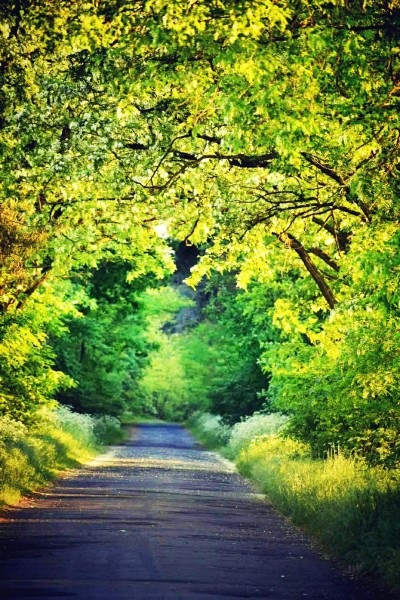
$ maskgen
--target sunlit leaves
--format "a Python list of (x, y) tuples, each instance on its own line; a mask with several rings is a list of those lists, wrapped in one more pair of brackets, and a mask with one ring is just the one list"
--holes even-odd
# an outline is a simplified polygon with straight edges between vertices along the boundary
[[(365, 431), (385, 427), (367, 412), (357, 419), (358, 402), (382, 402), (388, 415), (394, 412), (396, 377), (387, 361), (378, 362), (378, 353), (388, 357), (393, 350), (398, 312), (398, 289), (399, 93), (399, 8), (396, 3), (262, 0), (233, 2), (222, 0), (187, 2), (157, 0), (118, 2), (73, 1), (28, 3), (22, 12), (14, 2), (3, 5), (0, 32), (1, 85), (0, 146), (2, 157), (0, 196), (0, 297), (2, 313), (21, 312), (47, 280), (50, 285), (111, 260), (131, 262), (128, 278), (134, 285), (150, 272), (159, 278), (173, 266), (166, 242), (157, 233), (162, 227), (174, 238), (202, 247), (202, 259), (191, 274), (192, 285), (216, 271), (236, 272), (236, 283), (249, 294), (244, 312), (259, 329), (279, 328), (283, 344), (263, 356), (264, 365), (274, 364), (275, 373), (271, 392), (301, 419), (317, 448), (340, 434), (348, 446)], [(346, 438), (341, 422), (342, 398), (354, 398), (351, 427), (361, 431)], [(117, 340), (111, 339), (100, 348), (104, 355)], [(306, 412), (302, 398), (309, 394), (311, 413)], [(96, 340), (98, 322), (87, 328)], [(388, 334), (388, 347), (374, 343)], [(379, 434), (374, 434), (374, 451), (379, 453)]]

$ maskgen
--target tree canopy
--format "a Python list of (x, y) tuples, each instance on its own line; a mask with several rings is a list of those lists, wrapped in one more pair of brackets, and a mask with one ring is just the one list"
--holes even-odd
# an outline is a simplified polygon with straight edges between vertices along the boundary
[(293, 414), (296, 435), (312, 439), (317, 453), (335, 440), (368, 453), (376, 460), (398, 454), (395, 438), (399, 417), (398, 380), (399, 242), (400, 38), (400, 5), (398, 0), (273, 0), (202, 0), (184, 2), (157, 0), (73, 0), (50, 3), (40, 0), (5, 0), (0, 7), (0, 144), (2, 159), (0, 190), (0, 304), (7, 337), (45, 292), (79, 272), (117, 261), (133, 264), (128, 280), (151, 274), (160, 280), (173, 265), (166, 237), (202, 247), (202, 255), (189, 280), (193, 285), (214, 271), (235, 273), (238, 287), (249, 290), (247, 313), (262, 327), (273, 325), (281, 331), (280, 339), (267, 348), (262, 331), (259, 361), (272, 376), (270, 393), (276, 406)]

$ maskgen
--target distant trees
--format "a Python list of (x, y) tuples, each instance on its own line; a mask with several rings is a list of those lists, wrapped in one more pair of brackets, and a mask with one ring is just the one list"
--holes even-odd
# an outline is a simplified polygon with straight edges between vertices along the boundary
[(70, 376), (75, 382), (74, 387), (58, 392), (57, 397), (62, 403), (72, 406), (77, 411), (99, 414), (119, 415), (132, 406), (139, 376), (146, 363), (148, 352), (151, 347), (146, 341), (143, 321), (144, 315), (139, 303), (140, 294), (151, 282), (151, 274), (130, 283), (126, 282), (133, 265), (122, 261), (104, 262), (89, 274), (82, 272), (80, 278), (77, 273), (73, 287), (73, 300), (81, 315), (64, 318), (65, 332), (53, 340), (52, 344), (57, 356), (56, 363), (59, 369)]

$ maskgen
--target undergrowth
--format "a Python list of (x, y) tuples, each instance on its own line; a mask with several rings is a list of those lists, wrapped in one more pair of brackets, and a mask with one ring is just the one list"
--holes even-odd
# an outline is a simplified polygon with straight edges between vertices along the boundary
[(60, 407), (55, 411), (42, 410), (37, 416), (36, 422), (29, 427), (8, 417), (0, 417), (0, 506), (16, 504), (21, 497), (54, 479), (61, 471), (83, 464), (98, 453), (102, 445), (121, 440), (121, 430), (118, 420), (112, 417), (94, 417), (75, 413), (66, 407)]
[[(255, 415), (232, 427), (227, 443), (219, 448), (222, 453), (235, 461), (240, 472), (254, 481), (272, 503), (284, 514), (318, 541), (327, 553), (353, 568), (360, 575), (368, 575), (378, 583), (383, 583), (395, 592), (400, 592), (400, 471), (367, 466), (359, 457), (344, 456), (340, 450), (333, 448), (326, 458), (317, 460), (311, 458), (309, 449), (306, 445), (285, 436), (281, 429), (285, 422), (277, 415), (272, 415), (270, 419), (264, 419), (265, 415)], [(208, 418), (198, 422), (193, 431), (212, 421)], [(208, 434), (204, 430), (199, 438), (206, 443)], [(211, 435), (216, 439), (214, 428)]]
[(197, 439), (206, 446), (211, 449), (215, 449), (223, 447), (228, 443), (231, 433), (231, 429), (228, 425), (224, 424), (221, 416), (208, 413), (197, 412), (187, 421), (186, 425)]

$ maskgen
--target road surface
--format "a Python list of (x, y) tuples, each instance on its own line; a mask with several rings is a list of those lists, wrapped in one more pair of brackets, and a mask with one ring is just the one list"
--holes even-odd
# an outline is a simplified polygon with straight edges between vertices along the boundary
[(298, 532), (285, 523), (233, 469), (231, 464), (212, 453), (203, 450), (184, 429), (176, 425), (140, 425), (126, 445), (115, 447), (88, 466), (59, 481), (55, 486), (34, 495), (24, 507), (6, 512), (0, 524), (0, 598), (17, 600), (50, 599), (103, 600), (222, 600), (262, 598), (276, 600), (377, 600), (378, 595), (345, 578), (328, 562), (316, 554)]

